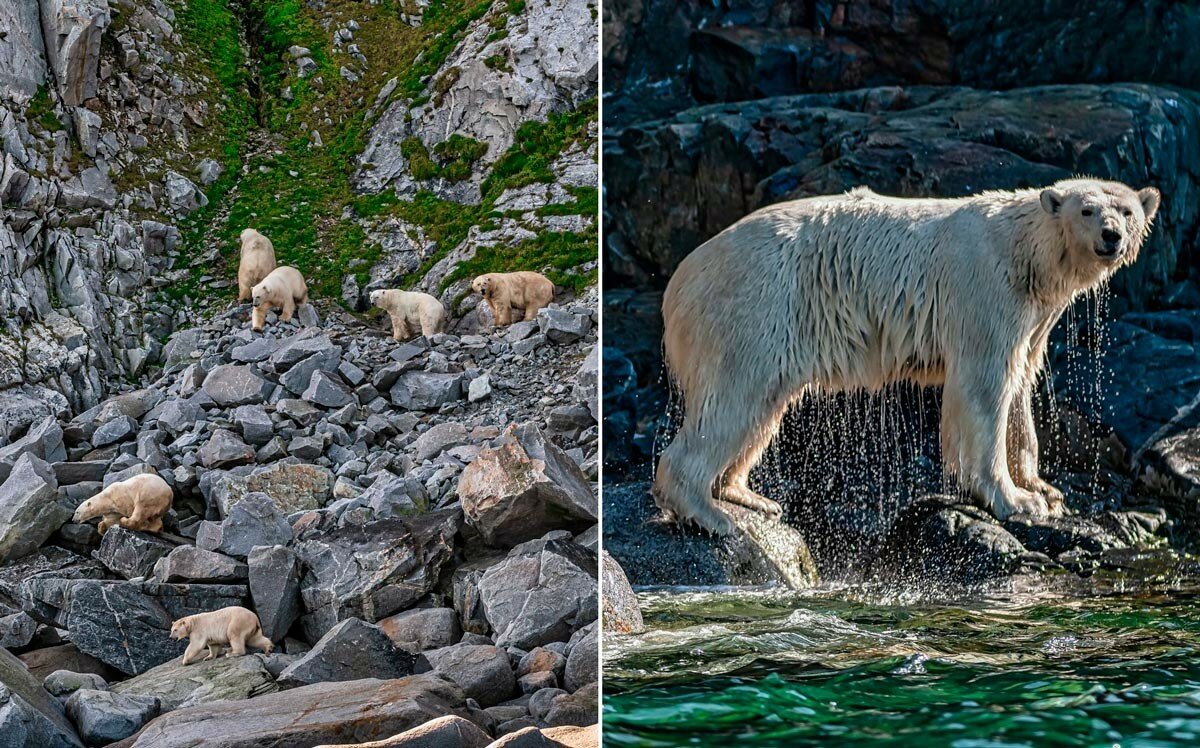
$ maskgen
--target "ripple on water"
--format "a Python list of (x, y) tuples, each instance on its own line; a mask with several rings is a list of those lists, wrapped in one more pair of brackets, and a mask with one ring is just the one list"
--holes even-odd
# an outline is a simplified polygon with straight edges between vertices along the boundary
[(612, 637), (605, 647), (605, 745), (651, 747), (710, 745), (727, 738), (748, 745), (928, 745), (932, 740), (956, 748), (980, 746), (1192, 746), (1200, 742), (1200, 598), (1189, 591), (1076, 599), (1016, 595), (955, 602), (873, 599), (860, 588), (797, 593), (772, 591), (654, 592), (640, 595), (651, 630), (642, 635)]

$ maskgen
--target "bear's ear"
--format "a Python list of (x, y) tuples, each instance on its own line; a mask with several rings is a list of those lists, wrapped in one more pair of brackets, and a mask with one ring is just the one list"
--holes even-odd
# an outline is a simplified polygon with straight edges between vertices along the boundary
[(1063, 194), (1052, 188), (1045, 188), (1040, 195), (1040, 201), (1041, 205), (1046, 212), (1052, 215), (1056, 215), (1060, 212), (1063, 201)]
[(1145, 187), (1137, 193), (1143, 208), (1147, 223), (1151, 221), (1159, 208), (1161, 197), (1159, 190), (1153, 187)]

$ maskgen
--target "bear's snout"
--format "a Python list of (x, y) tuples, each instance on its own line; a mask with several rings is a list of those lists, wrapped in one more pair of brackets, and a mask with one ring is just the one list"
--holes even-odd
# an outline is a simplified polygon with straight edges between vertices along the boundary
[(1106, 258), (1114, 257), (1120, 253), (1122, 236), (1120, 232), (1114, 229), (1108, 228), (1104, 228), (1101, 233), (1102, 245), (1095, 250), (1099, 256)]

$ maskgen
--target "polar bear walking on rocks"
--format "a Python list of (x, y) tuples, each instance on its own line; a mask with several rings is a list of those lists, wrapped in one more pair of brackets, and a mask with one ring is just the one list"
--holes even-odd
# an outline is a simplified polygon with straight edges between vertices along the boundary
[(102, 536), (115, 524), (131, 530), (161, 532), (163, 528), (162, 518), (171, 507), (173, 499), (173, 491), (163, 478), (155, 474), (145, 473), (112, 484), (78, 506), (73, 517), (73, 523), (83, 523), (101, 517), (98, 530)]
[(267, 313), (276, 308), (281, 308), (280, 321), (286, 322), (291, 319), (297, 306), (308, 302), (308, 291), (303, 275), (295, 267), (282, 266), (275, 269), (252, 289), (252, 330), (259, 331), (263, 330)]
[(733, 529), (731, 521), (713, 502), (714, 497), (776, 515), (781, 507), (748, 488), (748, 476), (773, 437), (788, 406), (805, 395), (856, 389), (876, 391), (899, 380), (944, 387), (940, 436), (946, 467), (982, 506), (1001, 519), (1020, 512), (1040, 517), (1062, 513), (1062, 494), (1038, 476), (1038, 448), (1031, 411), (1031, 388), (1042, 369), (1050, 330), (1073, 299), (1107, 281), (1121, 267), (1135, 262), (1160, 202), (1158, 190), (1090, 179), (1069, 179), (1043, 189), (985, 193), (960, 199), (904, 199), (880, 196), (866, 189), (772, 205), (747, 216), (687, 255), (671, 278), (663, 299), (665, 360), (685, 405), (682, 426), (659, 460), (653, 490), (657, 504), (668, 514), (721, 535)]
[(523, 309), (525, 321), (534, 320), (541, 309), (549, 305), (554, 299), (554, 283), (539, 273), (527, 271), (508, 273), (491, 273), (478, 276), (472, 281), (472, 288), (486, 300), (493, 313), (494, 325), (504, 327), (513, 323), (513, 308)]
[(230, 646), (230, 656), (245, 656), (247, 646), (262, 649), (266, 654), (270, 654), (274, 645), (263, 633), (259, 617), (248, 609), (238, 606), (230, 606), (219, 610), (184, 617), (173, 622), (169, 637), (178, 640), (188, 636), (189, 644), (185, 651), (181, 664), (185, 666), (196, 660), (204, 649), (208, 648), (208, 654), (203, 660), (211, 660), (221, 656), (225, 646)]
[(430, 294), (393, 289), (371, 291), (370, 298), (372, 305), (388, 312), (393, 328), (393, 337), (397, 342), (411, 339), (419, 329), (421, 335), (427, 338), (445, 330), (446, 320), (445, 309), (439, 300)]
[(241, 233), (240, 238), (241, 244), (238, 274), (239, 302), (244, 302), (251, 299), (253, 287), (262, 281), (269, 274), (276, 269), (276, 259), (272, 243), (266, 236), (251, 228), (246, 228)]

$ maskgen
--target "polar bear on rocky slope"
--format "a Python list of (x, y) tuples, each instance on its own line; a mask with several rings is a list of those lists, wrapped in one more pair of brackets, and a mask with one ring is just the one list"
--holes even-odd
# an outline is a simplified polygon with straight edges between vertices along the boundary
[(241, 233), (240, 238), (241, 244), (238, 274), (239, 302), (251, 300), (252, 289), (276, 268), (276, 259), (272, 243), (266, 236), (251, 228), (246, 228)]
[(308, 291), (303, 275), (295, 267), (282, 266), (275, 269), (252, 289), (252, 330), (259, 331), (263, 330), (267, 313), (276, 308), (281, 308), (280, 321), (286, 322), (291, 320), (297, 305), (308, 303)]
[(372, 290), (370, 297), (371, 304), (388, 312), (393, 328), (393, 338), (398, 341), (408, 340), (415, 335), (417, 330), (427, 338), (444, 331), (446, 320), (445, 309), (439, 300), (430, 294), (393, 289)]
[(1031, 388), (1042, 368), (1050, 329), (1073, 299), (1107, 281), (1116, 270), (1135, 261), (1160, 203), (1158, 190), (1093, 179), (1069, 179), (1044, 189), (984, 193), (959, 199), (905, 199), (879, 196), (866, 189), (772, 205), (742, 219), (687, 255), (671, 278), (663, 299), (665, 358), (686, 410), (682, 426), (659, 460), (653, 490), (657, 504), (668, 514), (722, 535), (733, 527), (713, 497), (778, 515), (780, 506), (749, 489), (748, 475), (773, 437), (788, 406), (804, 395), (856, 389), (877, 390), (899, 381), (944, 386), (940, 435), (946, 467), (980, 504), (1002, 519), (1019, 512), (1042, 516), (1062, 513), (1062, 494), (1038, 476), (1038, 448), (1031, 411)]
[(541, 274), (529, 270), (509, 273), (491, 273), (478, 276), (472, 281), (472, 288), (486, 300), (492, 311), (495, 326), (507, 326), (513, 322), (513, 308), (523, 309), (524, 314), (523, 319), (527, 321), (536, 319), (538, 312), (554, 300), (554, 283)]
[(163, 478), (155, 474), (138, 474), (123, 481), (115, 482), (78, 506), (73, 517), (73, 523), (83, 523), (101, 517), (98, 530), (101, 535), (116, 524), (131, 530), (161, 532), (163, 528), (162, 518), (172, 505), (173, 491)]
[(188, 636), (189, 644), (185, 651), (181, 664), (185, 666), (196, 660), (204, 649), (208, 648), (208, 655), (203, 659), (211, 660), (221, 656), (225, 646), (230, 646), (230, 656), (245, 656), (247, 646), (259, 648), (269, 655), (273, 649), (273, 644), (263, 633), (258, 615), (242, 606), (230, 606), (218, 610), (184, 617), (174, 621), (170, 633), (170, 638), (178, 640)]

